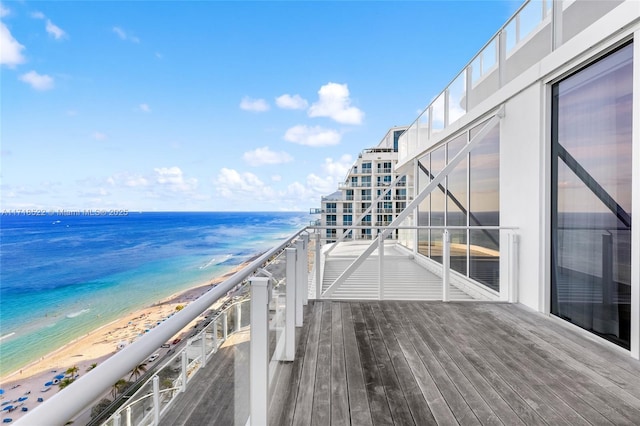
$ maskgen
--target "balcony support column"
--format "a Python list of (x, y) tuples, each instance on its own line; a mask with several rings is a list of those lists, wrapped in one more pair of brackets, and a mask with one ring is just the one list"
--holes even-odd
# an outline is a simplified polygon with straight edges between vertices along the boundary
[(153, 397), (154, 425), (158, 425), (160, 417), (160, 402), (159, 393), (160, 391), (159, 378), (156, 374), (152, 379), (153, 391)]
[(302, 327), (302, 308), (304, 304), (304, 298), (303, 294), (302, 294), (304, 290), (303, 285), (302, 268), (301, 264), (302, 258), (302, 246), (304, 243), (300, 240), (296, 240), (295, 246), (296, 248), (296, 278), (295, 282), (296, 290), (296, 327)]
[(302, 248), (303, 252), (302, 270), (304, 288), (303, 297), (303, 304), (306, 306), (308, 303), (309, 284), (308, 261), (309, 234), (303, 234), (302, 237), (303, 244)]
[(187, 353), (185, 349), (182, 353), (181, 365), (182, 369), (182, 375), (183, 379), (181, 388), (181, 392), (185, 393), (187, 386), (187, 370), (188, 364)]
[(270, 279), (265, 277), (252, 277), (250, 281), (251, 293), (251, 328), (250, 351), (250, 425), (267, 425), (268, 417), (268, 374), (269, 320), (268, 315), (269, 309)]
[(315, 237), (315, 269), (316, 291), (316, 299), (320, 299), (322, 294), (322, 290), (321, 257), (321, 249), (320, 234), (316, 232)]
[(378, 299), (383, 301), (384, 295), (384, 241), (383, 234), (381, 231), (378, 235), (378, 282), (379, 292)]
[(285, 325), (285, 361), (293, 361), (295, 356), (295, 337), (296, 315), (296, 278), (296, 249), (291, 247), (285, 248), (286, 262), (286, 302)]
[(518, 294), (519, 258), (519, 239), (517, 234), (513, 233), (509, 233), (509, 288), (508, 303), (518, 303)]
[(450, 268), (450, 238), (448, 230), (445, 229), (443, 233), (442, 240), (442, 269), (443, 291), (443, 302), (449, 302)]

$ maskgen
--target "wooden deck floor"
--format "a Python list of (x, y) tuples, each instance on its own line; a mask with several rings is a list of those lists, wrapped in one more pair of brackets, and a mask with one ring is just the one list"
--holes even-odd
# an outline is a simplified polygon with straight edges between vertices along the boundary
[(554, 321), (515, 305), (488, 303), (393, 302), (352, 302), (318, 301), (309, 304), (295, 362), (289, 364), (273, 398), (270, 425), (457, 425), (611, 425), (640, 425), (640, 363), (623, 354), (581, 336)]

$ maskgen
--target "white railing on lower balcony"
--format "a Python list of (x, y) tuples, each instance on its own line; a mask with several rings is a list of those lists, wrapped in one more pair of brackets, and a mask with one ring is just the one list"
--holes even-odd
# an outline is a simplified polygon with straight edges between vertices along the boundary
[[(168, 415), (177, 397), (187, 391), (199, 372), (210, 364), (215, 365), (218, 349), (234, 335), (246, 333), (250, 345), (249, 355), (252, 365), (236, 366), (244, 373), (249, 372), (247, 392), (237, 392), (246, 397), (246, 401), (239, 401), (235, 404), (246, 407), (246, 414), (235, 420), (236, 424), (263, 424), (268, 415), (269, 394), (278, 377), (280, 361), (292, 361), (295, 353), (295, 327), (302, 327), (302, 310), (308, 299), (309, 267), (319, 272), (318, 265), (313, 262), (320, 256), (310, 257), (308, 227), (297, 232), (281, 244), (260, 256), (246, 267), (213, 288), (149, 332), (108, 359), (17, 421), (18, 425), (62, 425), (73, 420), (114, 390), (116, 384), (146, 361), (151, 355), (177, 335), (188, 330), (192, 333), (173, 354), (158, 362), (159, 369), (150, 369), (143, 379), (133, 384), (139, 388), (121, 407), (112, 406), (108, 408), (113, 414), (103, 422), (97, 419), (91, 424), (120, 425), (157, 425), (163, 416)], [(319, 239), (317, 234), (313, 241), (319, 248)]]

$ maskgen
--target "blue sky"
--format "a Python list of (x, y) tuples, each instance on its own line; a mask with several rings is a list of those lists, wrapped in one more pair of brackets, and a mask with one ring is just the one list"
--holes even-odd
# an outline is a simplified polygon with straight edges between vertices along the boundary
[(410, 124), (515, 11), (522, 1), (487, 1), (342, 2), (86, 1), (47, 2), (9, 1), (0, 2), (1, 190), (2, 209), (120, 209), (154, 211), (292, 210), (305, 211), (320, 204), (320, 196), (333, 192), (362, 148), (376, 146), (391, 126)]

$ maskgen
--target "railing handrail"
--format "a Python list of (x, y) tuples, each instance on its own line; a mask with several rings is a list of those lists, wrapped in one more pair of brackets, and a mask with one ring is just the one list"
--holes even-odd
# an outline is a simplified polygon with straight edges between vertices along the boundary
[(36, 424), (64, 424), (92, 404), (99, 398), (118, 380), (128, 374), (133, 368), (141, 363), (155, 350), (184, 328), (193, 320), (236, 286), (241, 283), (259, 268), (273, 255), (286, 247), (293, 240), (310, 228), (304, 227), (296, 232), (282, 243), (261, 255), (247, 266), (213, 288), (143, 336), (106, 360), (90, 372), (79, 379), (18, 420), (17, 424), (31, 425)]

